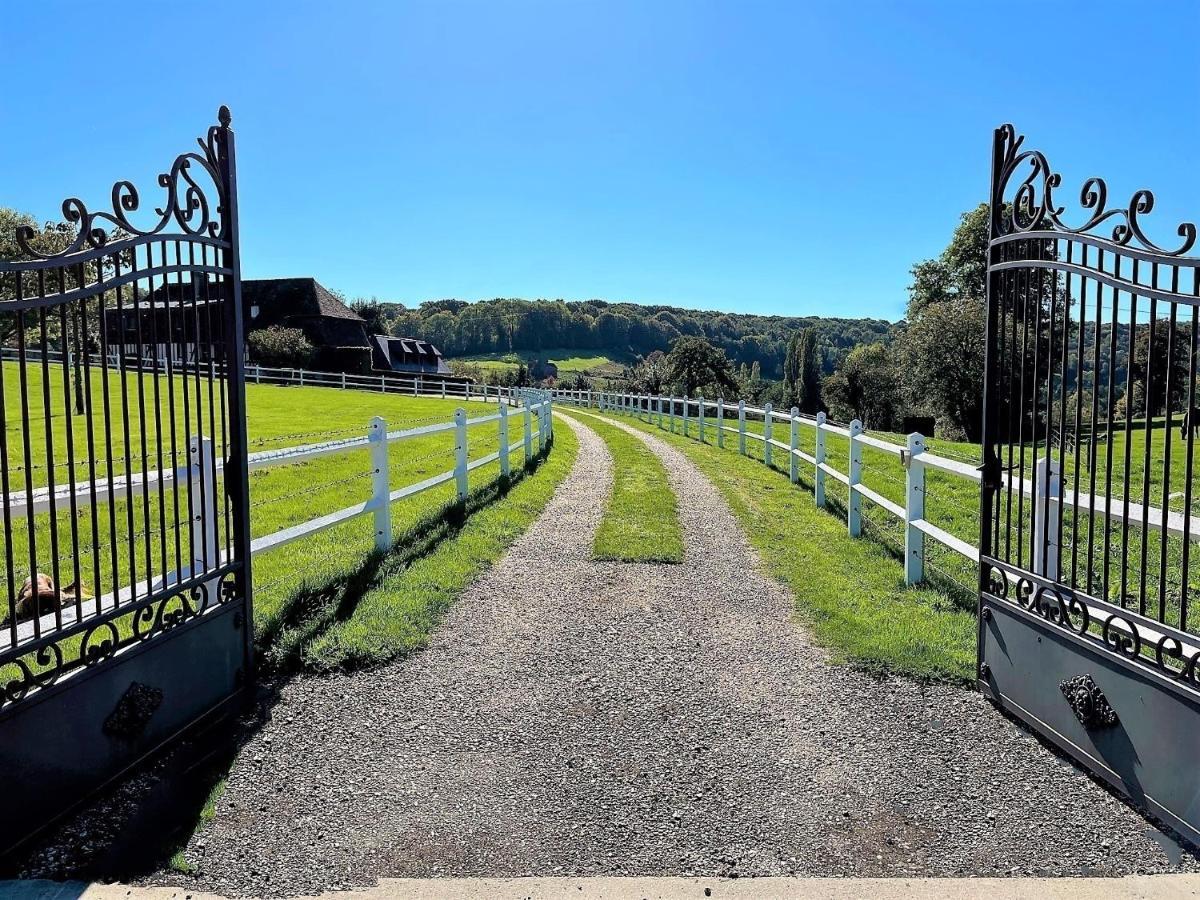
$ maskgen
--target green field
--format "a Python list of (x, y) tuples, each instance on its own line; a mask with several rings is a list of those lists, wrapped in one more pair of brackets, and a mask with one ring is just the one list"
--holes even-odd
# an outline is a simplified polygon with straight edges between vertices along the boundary
[[(1063, 516), (1062, 568), (1068, 582), (1119, 604), (1122, 594), (1121, 571), (1126, 571), (1125, 604), (1139, 610), (1144, 597), (1146, 614), (1162, 618), (1179, 626), (1183, 539), (1146, 528), (1146, 576), (1142, 579), (1142, 528), (1131, 522), (1127, 541), (1120, 526), (1067, 507)], [(1127, 443), (1123, 433), (1096, 447), (1097, 493), (1101, 493), (1109, 455), (1112, 463), (1114, 497), (1121, 498), (1128, 448), (1129, 500), (1141, 503), (1147, 446), (1149, 440), (1150, 506), (1162, 506), (1162, 461), (1167, 443), (1163, 428), (1131, 432)], [(978, 545), (980, 489), (977, 482), (927, 467), (925, 488), (926, 519), (959, 539)], [(889, 500), (904, 505), (906, 473), (896, 456), (864, 445), (862, 483)], [(1001, 497), (1000, 546), (1029, 565), (1032, 525), (1030, 498), (1020, 499), (1014, 490), (1011, 505), (1006, 494)], [(977, 577), (976, 563), (928, 537), (925, 542), (927, 575), (973, 592)], [(903, 551), (903, 526), (888, 511), (863, 498), (864, 529), (898, 554)], [(978, 445), (931, 439), (926, 442), (928, 451), (977, 467), (982, 456)], [(1168, 494), (1182, 494), (1186, 483), (1186, 443), (1174, 428), (1170, 435), (1173, 464)], [(1065, 492), (1071, 497), (1078, 468), (1080, 494), (1088, 493), (1091, 473), (1089, 454), (1078, 460), (1068, 452), (1065, 462)], [(848, 471), (849, 439), (838, 435), (826, 434), (826, 461), (842, 472)], [(825, 487), (832, 511), (844, 516), (847, 488), (828, 476)], [(809, 426), (800, 426), (798, 448), (812, 456), (815, 449), (815, 430)], [(1033, 454), (1027, 449), (1023, 467), (1018, 453), (1012, 460), (1013, 472), (1033, 480)], [(1200, 594), (1200, 566), (1189, 566), (1188, 596)], [(774, 439), (788, 443), (789, 423), (775, 420)], [(801, 482), (811, 490), (814, 474), (811, 464), (800, 463)], [(774, 448), (773, 467), (787, 471), (787, 451)], [(1200, 488), (1193, 473), (1192, 515), (1200, 515)], [(748, 455), (762, 461), (762, 442), (751, 438), (747, 443)], [(716, 443), (715, 418), (709, 413), (706, 442)], [(905, 436), (878, 432), (874, 435), (902, 446)], [(1183, 508), (1183, 497), (1168, 497), (1168, 508), (1179, 513)], [(762, 434), (763, 422), (747, 420), (747, 431)], [(726, 449), (736, 452), (737, 434), (726, 433)], [(1200, 631), (1194, 618), (1185, 623), (1189, 631)], [(698, 424), (693, 416), (688, 431), (695, 438)], [(736, 428), (736, 410), (724, 422)], [(1160, 563), (1166, 557), (1166, 579), (1160, 577)], [(1104, 554), (1104, 533), (1108, 530), (1108, 554)], [(682, 417), (676, 416), (676, 430), (682, 430)], [(1093, 549), (1089, 559), (1089, 526)]]
[(571, 411), (569, 407), (564, 410), (597, 432), (608, 448), (613, 462), (613, 489), (593, 543), (593, 554), (595, 559), (628, 562), (680, 563), (683, 559), (683, 536), (677, 513), (677, 500), (668, 482), (665, 468), (657, 457), (647, 452), (642, 441), (598, 417)]
[(522, 363), (528, 366), (539, 360), (557, 365), (559, 379), (576, 374), (600, 378), (612, 378), (621, 376), (624, 367), (633, 363), (633, 356), (627, 352), (612, 350), (595, 351), (575, 349), (554, 348), (538, 351), (517, 351), (456, 357), (451, 362), (460, 361), (477, 365), (486, 372), (515, 371)]
[[(73, 517), (69, 507), (34, 516), (32, 541), (24, 518), (4, 533), (15, 563), (9, 574), (16, 589), (33, 569), (51, 574), (60, 585), (79, 578), (93, 596), (187, 564), (191, 557), (186, 485), (178, 494), (173, 489), (79, 508)], [(254, 556), (256, 630), (266, 651), (287, 636), (287, 658), (322, 667), (386, 656), (412, 641), (386, 639), (349, 648), (347, 641), (320, 644), (321, 650), (312, 650), (325, 632), (362, 635), (347, 624), (376, 605), (341, 599), (330, 614), (330, 576), (346, 578), (373, 565), (373, 520), (367, 514), (314, 536)], [(495, 413), (497, 405), (332, 389), (248, 385), (246, 393), (251, 452), (365, 435), (371, 417), (382, 415), (390, 431), (449, 420), (460, 405), (473, 417)], [(370, 452), (364, 448), (302, 462), (265, 468), (251, 473), (251, 528), (254, 536), (265, 535), (368, 499), (371, 488)], [(35, 405), (28, 436), (20, 427), (17, 367), (4, 364), (5, 429), (11, 478), (44, 485), (53, 473), (56, 483), (87, 480), (92, 464), (77, 450), (71, 462), (55, 469), (45, 466), (47, 438), (55, 445), (55, 460), (66, 460), (67, 413), (63, 403), (61, 373), (50, 372), (51, 416), (48, 430), (41, 402)], [(156, 397), (152, 378), (131, 377), (122, 385), (117, 373), (106, 373), (114, 422), (124, 401), (132, 422), (129, 440), (133, 471), (141, 471), (141, 412), (145, 410), (148, 469), (157, 469), (160, 447), (165, 464), (186, 445), (182, 426), (176, 430), (174, 449), (169, 430), (160, 435), (153, 426), (156, 405), (165, 412), (172, 401), (182, 406), (184, 384), (160, 378)], [(426, 554), (466, 532), (459, 523), (451, 528), (440, 526), (455, 497), (452, 482), (392, 504), (392, 536), (403, 545), (420, 540)], [(469, 510), (509, 510), (513, 515), (496, 526), (502, 534), (530, 518), (511, 498), (519, 496), (545, 502), (546, 489), (566, 475), (562, 467), (542, 466), (532, 477), (506, 497), (495, 488), (500, 464), (494, 462), (471, 471)], [(392, 490), (453, 468), (454, 434), (447, 432), (391, 443), (389, 479)], [(104, 450), (96, 464), (97, 478), (107, 475), (108, 436), (104, 433), (102, 406), (105, 373), (93, 372), (93, 442)], [(477, 459), (498, 448), (496, 422), (468, 428), (468, 458)], [(126, 471), (123, 428), (112, 436), (113, 474)], [(88, 431), (84, 420), (72, 415), (69, 429), (76, 447), (86, 446)], [(27, 370), (29, 397), (41, 397), (40, 369)], [(298, 636), (299, 623), (312, 615), (322, 620), (324, 629), (307, 628), (303, 641)], [(522, 433), (519, 413), (510, 420), (510, 443)], [(327, 606), (322, 612), (312, 599), (313, 585), (320, 586)], [(27, 436), (36, 468), (27, 467), (22, 449)], [(514, 475), (520, 473), (523, 461), (520, 451), (512, 459)], [(74, 537), (80, 545), (78, 557), (71, 552)], [(307, 592), (306, 603), (297, 603), (297, 595)], [(485, 564), (496, 554), (476, 557)]]

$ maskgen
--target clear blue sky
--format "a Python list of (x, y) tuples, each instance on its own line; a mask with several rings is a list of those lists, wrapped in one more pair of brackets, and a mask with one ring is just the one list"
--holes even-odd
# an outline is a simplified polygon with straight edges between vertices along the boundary
[(1179, 218), (1200, 215), (1200, 2), (823, 2), (545, 2), (86, 4), (43, 1), (5, 5), (0, 42), (1, 91), (0, 202), (49, 218), (68, 193), (103, 206), (113, 180), (130, 177), (152, 198), (155, 175), (211, 123), (220, 102), (231, 106), (238, 138), (245, 275), (252, 277), (312, 275), (345, 293), (413, 303), (440, 297), (592, 297), (764, 313), (901, 317), (910, 264), (943, 248), (960, 212), (985, 198), (992, 127), (1011, 119), (1065, 175), (1061, 199), (1075, 203), (1080, 179), (1108, 175), (1114, 200), (1146, 185), (1159, 195), (1153, 234), (1169, 239)]

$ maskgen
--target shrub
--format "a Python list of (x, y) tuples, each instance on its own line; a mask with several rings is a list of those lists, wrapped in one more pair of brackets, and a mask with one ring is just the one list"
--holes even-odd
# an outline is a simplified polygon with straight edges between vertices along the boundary
[(253, 331), (246, 337), (251, 361), (265, 366), (303, 368), (310, 366), (315, 354), (315, 349), (300, 329), (275, 326)]

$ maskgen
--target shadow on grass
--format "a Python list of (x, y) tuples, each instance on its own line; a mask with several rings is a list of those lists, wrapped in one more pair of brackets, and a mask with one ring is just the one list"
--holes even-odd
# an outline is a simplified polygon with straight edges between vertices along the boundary
[(428, 513), (398, 537), (388, 552), (370, 551), (357, 561), (322, 579), (306, 582), (284, 600), (278, 611), (256, 636), (256, 644), (263, 671), (271, 675), (284, 675), (306, 670), (323, 671), (332, 668), (344, 670), (379, 664), (393, 658), (395, 653), (379, 657), (367, 651), (345, 657), (336, 665), (325, 665), (308, 657), (306, 651), (333, 627), (352, 618), (361, 601), (384, 581), (402, 572), (419, 560), (437, 551), (444, 543), (457, 537), (472, 516), (504, 498), (521, 479), (535, 470), (545, 458), (548, 448), (509, 476), (501, 476), (469, 493), (465, 501), (452, 502)]
[[(238, 718), (227, 718), (181, 740), (147, 762), (87, 806), (9, 858), (0, 861), (0, 878), (12, 876), (69, 879), (132, 880), (166, 868), (184, 875), (194, 873), (204, 860), (183, 855), (193, 834), (212, 818), (228, 774), (244, 747), (268, 724), (286, 683), (305, 666), (304, 650), (332, 627), (351, 618), (360, 602), (382, 579), (404, 570), (455, 538), (475, 514), (504, 498), (516, 484), (539, 467), (553, 445), (552, 438), (545, 449), (509, 477), (502, 476), (471, 492), (464, 502), (455, 502), (430, 512), (395, 540), (389, 552), (372, 552), (329, 578), (303, 586), (292, 594), (256, 639), (261, 676), (252, 701)], [(352, 662), (377, 665), (387, 659), (363, 655)]]

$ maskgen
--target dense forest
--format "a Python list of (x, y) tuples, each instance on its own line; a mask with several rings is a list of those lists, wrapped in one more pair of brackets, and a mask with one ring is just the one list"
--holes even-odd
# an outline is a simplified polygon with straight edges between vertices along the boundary
[(355, 304), (369, 321), (378, 316), (378, 327), (393, 334), (430, 340), (448, 356), (559, 348), (600, 349), (642, 357), (656, 351), (668, 352), (679, 337), (702, 337), (722, 350), (734, 364), (760, 365), (763, 377), (780, 378), (789, 338), (806, 327), (814, 330), (823, 372), (833, 372), (855, 345), (891, 340), (895, 325), (880, 319), (765, 316), (591, 300), (582, 301), (499, 299), (471, 303), (450, 299), (425, 302), (413, 310), (398, 304)]

